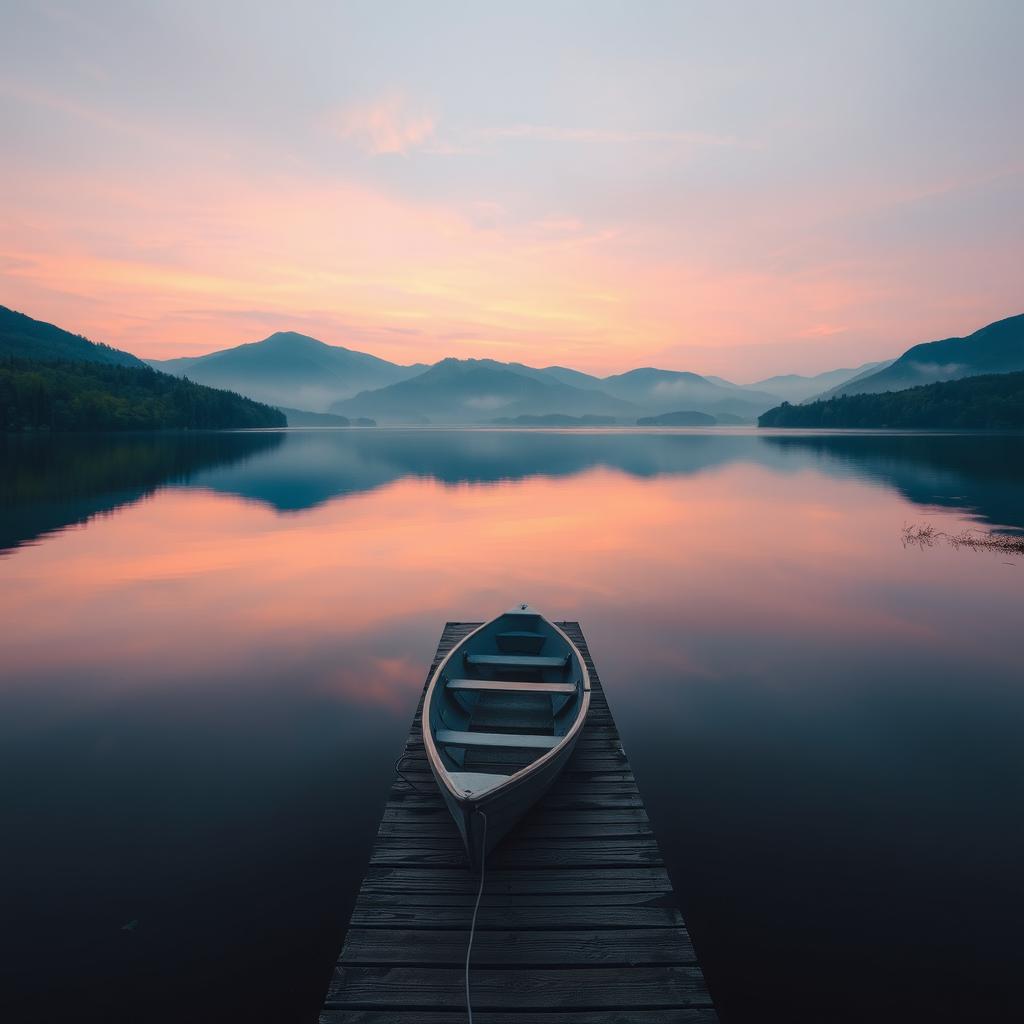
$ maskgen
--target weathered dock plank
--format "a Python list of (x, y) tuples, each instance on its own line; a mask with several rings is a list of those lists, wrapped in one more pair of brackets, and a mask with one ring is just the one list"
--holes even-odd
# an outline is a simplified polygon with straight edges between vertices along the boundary
[[(480, 906), (477, 923), (477, 936), (489, 930), (528, 929), (532, 930), (615, 929), (634, 930), (639, 928), (682, 929), (683, 923), (679, 910), (634, 894), (602, 899), (584, 894), (574, 903), (567, 900), (536, 902), (517, 897)], [(436, 901), (419, 905), (392, 896), (357, 902), (350, 921), (350, 928), (365, 927), (438, 930), (455, 929), (465, 936), (467, 911), (472, 912), (472, 902), (453, 905)]]
[[(705, 1008), (659, 1010), (616, 1010), (548, 1013), (544, 1012), (529, 1013), (528, 1024), (718, 1024), (714, 1009)], [(394, 1011), (364, 1010), (325, 1010), (321, 1013), (321, 1024), (394, 1024), (397, 1020), (401, 1024), (466, 1024), (466, 1013), (402, 1011), (397, 1017)], [(474, 1012), (474, 1024), (522, 1024), (524, 1017), (522, 1013), (504, 1013)]]
[[(559, 781), (522, 823), (489, 857), (471, 964), (474, 1019), (478, 1024), (511, 1024), (525, 1019), (534, 1024), (715, 1024), (717, 1018), (627, 758), (579, 624), (561, 623), (586, 658), (594, 688), (589, 716), (575, 753)], [(394, 781), (321, 1014), (321, 1024), (453, 1024), (466, 1021), (463, 965), (477, 882), (427, 766), (420, 731), (422, 697), (403, 753), (402, 776)], [(477, 623), (446, 624), (430, 672), (444, 656)], [(497, 750), (492, 764), (505, 763)]]
[[(529, 894), (546, 896), (558, 893), (583, 892), (621, 892), (664, 893), (672, 891), (667, 872), (662, 868), (625, 868), (613, 871), (602, 868), (588, 868), (569, 871), (556, 869), (506, 870), (488, 870), (485, 893)], [(435, 892), (476, 896), (478, 879), (467, 871), (427, 868), (383, 867), (371, 865), (365, 874), (361, 892), (365, 894), (384, 892), (416, 894), (426, 887)]]
[[(530, 966), (551, 968), (567, 961), (577, 965), (583, 959), (600, 966), (628, 966), (634, 964), (694, 964), (696, 958), (688, 936), (679, 929), (559, 930), (506, 929), (482, 930), (474, 942), (472, 961), (476, 967)], [(462, 933), (449, 930), (422, 929), (352, 928), (349, 933), (351, 944), (350, 964), (386, 964), (400, 966), (434, 965), (462, 968), (465, 960), (466, 942)]]
[[(551, 969), (473, 968), (471, 977), (474, 1010), (588, 1010), (608, 1007), (664, 1008), (706, 1004), (708, 999), (700, 969), (686, 966), (653, 967), (643, 966), (618, 969), (557, 965)], [(464, 976), (462, 968), (338, 966), (325, 999), (328, 1007), (378, 1008), (383, 994), (389, 1007), (416, 1009), (452, 1009), (464, 1004)]]

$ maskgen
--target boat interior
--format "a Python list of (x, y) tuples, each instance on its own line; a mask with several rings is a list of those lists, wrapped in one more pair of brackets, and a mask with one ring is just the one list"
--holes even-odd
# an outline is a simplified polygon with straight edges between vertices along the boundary
[(430, 728), (441, 759), (456, 788), (468, 797), (481, 796), (558, 745), (574, 724), (588, 679), (574, 649), (544, 617), (525, 609), (504, 614), (467, 639), (453, 654), (436, 684), (430, 707)]

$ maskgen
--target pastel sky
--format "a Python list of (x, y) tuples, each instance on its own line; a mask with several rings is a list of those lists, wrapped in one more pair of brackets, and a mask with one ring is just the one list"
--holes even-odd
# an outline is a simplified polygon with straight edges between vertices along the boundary
[(911, 343), (962, 333), (1024, 310), (1024, 60), (1024, 5), (1017, 0), (865, 0), (855, 3), (599, 2), (195, 2), (5, 2), (0, 45), (0, 303), (148, 357), (196, 354), (291, 329), (407, 363), (455, 355), (567, 364), (603, 374), (649, 364), (752, 380), (775, 372), (815, 372), (897, 354)]

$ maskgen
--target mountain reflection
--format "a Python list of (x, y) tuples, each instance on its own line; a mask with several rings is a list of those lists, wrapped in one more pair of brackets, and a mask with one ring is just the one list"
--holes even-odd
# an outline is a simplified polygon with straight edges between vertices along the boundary
[(831, 475), (854, 476), (892, 488), (917, 505), (963, 510), (992, 526), (1024, 529), (1024, 437), (971, 435), (690, 433), (490, 431), (330, 431), (30, 438), (6, 437), (0, 443), (0, 551), (142, 499), (163, 485), (203, 488), (265, 504), (282, 513), (305, 510), (350, 495), (372, 491), (407, 477), (432, 479), (447, 485), (575, 476), (594, 468), (611, 468), (635, 477), (692, 476), (739, 462), (757, 464), (781, 474), (811, 470)]
[(748, 435), (605, 433), (521, 431), (409, 430), (327, 431), (290, 434), (280, 449), (245, 464), (199, 474), (191, 483), (269, 504), (281, 512), (307, 509), (340, 496), (369, 491), (406, 477), (428, 478), (450, 485), (467, 483), (486, 484), (540, 477), (569, 477), (597, 467), (613, 468), (637, 477), (695, 474), (740, 458), (753, 458), (759, 439)]
[(192, 483), (265, 503), (280, 511), (300, 511), (345, 495), (369, 491), (408, 476), (431, 478), (446, 484), (509, 482), (534, 477), (565, 477), (599, 467), (615, 469), (636, 477), (703, 474), (735, 462), (755, 463), (780, 473), (814, 470), (834, 475), (853, 475), (891, 487), (916, 504), (964, 510), (993, 525), (1024, 528), (1024, 438), (1017, 436), (867, 434), (829, 435), (734, 433), (693, 433), (486, 431), (380, 431), (292, 433), (281, 447), (243, 464), (219, 468), (198, 474)]
[(0, 552), (29, 543), (43, 535), (86, 522), (94, 517), (134, 503), (168, 483), (186, 483), (200, 470), (239, 462), (282, 444), (281, 433), (223, 433), (204, 434), (74, 435), (35, 437), (0, 435)]
[(788, 453), (808, 466), (828, 472), (847, 472), (886, 484), (918, 506), (936, 506), (969, 513), (987, 525), (1024, 530), (1024, 437), (1017, 435), (871, 434), (827, 435), (767, 435), (762, 439), (767, 446)]

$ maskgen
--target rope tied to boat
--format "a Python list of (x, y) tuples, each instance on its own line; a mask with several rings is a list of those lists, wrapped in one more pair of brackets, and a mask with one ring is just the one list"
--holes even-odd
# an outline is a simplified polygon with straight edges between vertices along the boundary
[(433, 792), (433, 790), (422, 789), (418, 786), (404, 774), (400, 767), (405, 760), (412, 755), (408, 752), (404, 752), (395, 762), (394, 770), (401, 780), (413, 790), (417, 792), (425, 794)]
[(487, 825), (487, 815), (477, 807), (476, 812), (483, 820), (483, 828), (481, 840), (480, 861), (480, 880), (472, 917), (465, 963), (465, 989), (468, 1024), (473, 1024), (473, 1015), (470, 992), (470, 961), (475, 935), (478, 912), (484, 887)]

